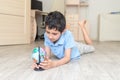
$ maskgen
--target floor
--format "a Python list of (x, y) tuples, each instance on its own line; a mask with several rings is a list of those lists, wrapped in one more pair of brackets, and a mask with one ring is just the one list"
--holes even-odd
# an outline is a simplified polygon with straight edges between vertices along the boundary
[(120, 80), (120, 42), (95, 42), (94, 45), (96, 49), (97, 50), (93, 53), (88, 54), (81, 56), (81, 58), (80, 60), (76, 60), (62, 66), (50, 69), (49, 70), (39, 71), (38, 72), (31, 69), (31, 62), (32, 64), (31, 56), (31, 52), (33, 48), (39, 45), (43, 47), (43, 41), (39, 41), (28, 45), (22, 45), (4, 46), (0, 46), (0, 80)]

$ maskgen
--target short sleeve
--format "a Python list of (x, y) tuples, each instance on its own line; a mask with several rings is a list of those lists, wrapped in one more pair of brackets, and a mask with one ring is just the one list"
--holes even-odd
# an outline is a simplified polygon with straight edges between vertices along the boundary
[(45, 46), (49, 46), (48, 39), (46, 33), (44, 33), (44, 44)]
[(69, 33), (65, 36), (65, 49), (71, 48), (75, 46), (75, 43), (74, 38), (71, 32), (67, 32)]

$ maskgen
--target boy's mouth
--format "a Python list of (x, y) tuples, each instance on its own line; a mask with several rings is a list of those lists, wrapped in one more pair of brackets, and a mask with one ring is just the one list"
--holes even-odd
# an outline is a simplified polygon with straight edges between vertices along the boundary
[(51, 42), (54, 42), (54, 39), (50, 39)]
[(57, 42), (56, 40), (52, 39), (49, 40), (54, 43)]

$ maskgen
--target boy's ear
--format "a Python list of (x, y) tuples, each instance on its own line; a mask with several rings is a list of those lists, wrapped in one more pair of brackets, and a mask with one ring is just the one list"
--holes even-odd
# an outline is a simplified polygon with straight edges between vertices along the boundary
[(68, 29), (65, 28), (62, 33), (62, 34)]
[(65, 29), (63, 30), (62, 34), (68, 29), (70, 28), (70, 25), (66, 25)]
[(66, 25), (66, 29), (70, 29), (70, 25), (68, 25), (70, 24)]

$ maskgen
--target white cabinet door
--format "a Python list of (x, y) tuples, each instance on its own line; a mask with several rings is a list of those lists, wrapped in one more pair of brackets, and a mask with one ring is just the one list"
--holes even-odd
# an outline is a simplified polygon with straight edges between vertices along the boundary
[(99, 41), (120, 41), (120, 14), (101, 14), (100, 17), (99, 33)]
[(30, 0), (0, 0), (0, 6), (1, 4), (0, 11), (0, 45), (4, 45), (19, 44), (25, 44), (30, 43)]

